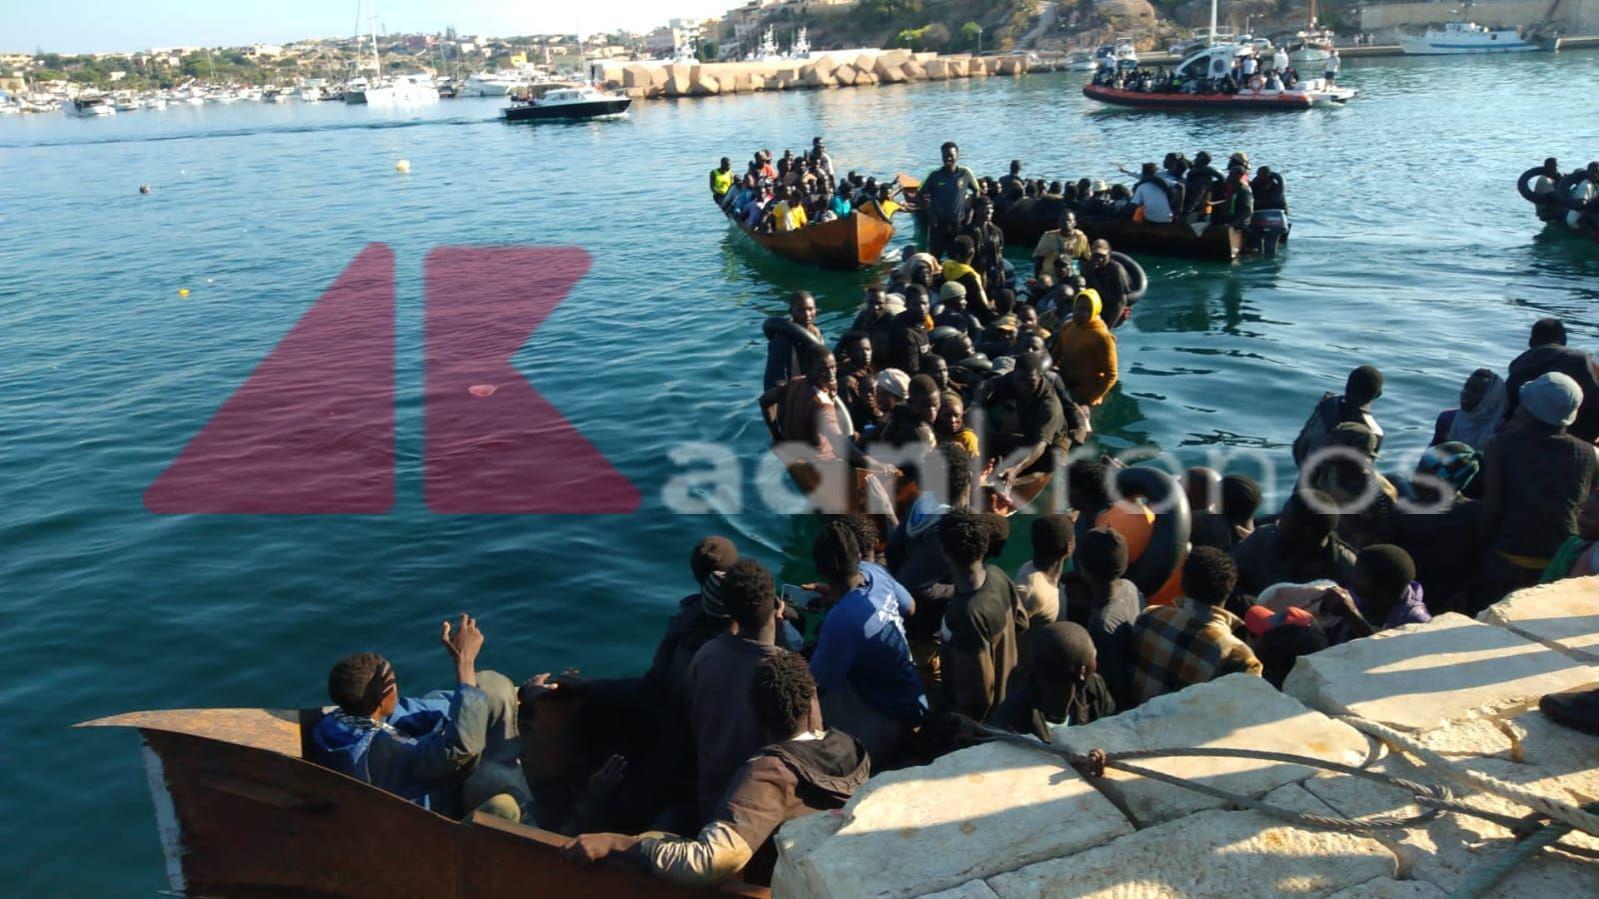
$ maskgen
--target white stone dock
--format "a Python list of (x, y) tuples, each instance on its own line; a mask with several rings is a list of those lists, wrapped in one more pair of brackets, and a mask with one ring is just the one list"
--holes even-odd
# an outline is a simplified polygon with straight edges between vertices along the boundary
[[(839, 812), (798, 819), (779, 831), (775, 897), (938, 897), (942, 899), (1043, 899), (1047, 897), (1335, 897), (1339, 899), (1436, 899), (1450, 894), (1515, 843), (1510, 830), (1496, 823), (1448, 812), (1421, 825), (1363, 835), (1293, 824), (1173, 786), (1114, 771), (1092, 784), (1054, 754), (1011, 744), (989, 744), (947, 755), (930, 765), (876, 776)], [(1599, 739), (1555, 725), (1536, 710), (1540, 695), (1599, 682), (1599, 577), (1571, 580), (1515, 593), (1474, 620), (1453, 613), (1301, 658), (1280, 693), (1256, 676), (1235, 675), (1155, 699), (1129, 712), (1066, 732), (1064, 747), (1075, 752), (1197, 747), (1266, 749), (1309, 756), (1429, 783), (1445, 780), (1335, 718), (1346, 715), (1394, 727), (1457, 765), (1575, 805), (1599, 801)], [(1303, 766), (1241, 759), (1157, 758), (1138, 764), (1298, 811), (1341, 817), (1417, 813), (1409, 795), (1386, 784)], [(1489, 896), (1565, 899), (1599, 895), (1599, 861), (1561, 852), (1562, 845), (1599, 851), (1599, 840), (1575, 832), (1514, 869)], [(1471, 807), (1519, 818), (1529, 810), (1501, 798), (1449, 783), (1456, 799)]]

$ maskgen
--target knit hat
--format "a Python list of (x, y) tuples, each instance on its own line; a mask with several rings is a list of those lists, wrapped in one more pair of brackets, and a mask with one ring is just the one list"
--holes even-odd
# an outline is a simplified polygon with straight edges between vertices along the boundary
[(1312, 627), (1315, 623), (1315, 618), (1305, 609), (1291, 606), (1275, 612), (1263, 605), (1254, 605), (1247, 610), (1244, 618), (1246, 627), (1252, 635), (1259, 637), (1276, 628), (1285, 625), (1303, 627)]
[(1076, 561), (1086, 574), (1099, 580), (1108, 581), (1123, 577), (1129, 564), (1126, 540), (1119, 532), (1107, 527), (1092, 529), (1084, 534), (1078, 545)]
[(962, 298), (966, 297), (967, 293), (966, 289), (962, 284), (957, 281), (947, 281), (940, 287), (940, 300), (947, 300), (958, 297)]
[(1571, 377), (1558, 372), (1549, 372), (1523, 385), (1519, 393), (1520, 402), (1538, 420), (1551, 426), (1568, 426), (1576, 419), (1577, 411), (1583, 400), (1582, 389)]
[(702, 584), (714, 570), (725, 570), (738, 560), (738, 552), (733, 543), (725, 537), (711, 536), (703, 539), (697, 544), (691, 553), (690, 561), (691, 569), (696, 580)]
[(717, 570), (710, 573), (705, 580), (701, 590), (701, 608), (706, 615), (714, 618), (725, 619), (730, 617), (725, 607), (721, 593), (721, 589), (725, 573), (721, 570)]
[(902, 400), (908, 397), (910, 378), (906, 373), (898, 369), (888, 368), (879, 372), (875, 384), (876, 388)]

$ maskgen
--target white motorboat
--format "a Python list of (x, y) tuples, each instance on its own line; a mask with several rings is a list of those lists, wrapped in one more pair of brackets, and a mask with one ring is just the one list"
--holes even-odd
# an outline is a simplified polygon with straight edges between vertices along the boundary
[(559, 88), (546, 91), (542, 97), (526, 100), (513, 100), (511, 105), (502, 109), (502, 117), (508, 121), (563, 119), (567, 120), (616, 117), (625, 115), (632, 101), (624, 92), (602, 92), (588, 85), (574, 88)]
[(1490, 53), (1524, 52), (1559, 49), (1559, 37), (1524, 36), (1518, 29), (1490, 29), (1472, 22), (1457, 21), (1445, 23), (1442, 29), (1429, 29), (1420, 37), (1406, 36), (1401, 39), (1402, 52), (1408, 55), (1450, 55)]
[(1092, 72), (1098, 69), (1099, 63), (1093, 54), (1088, 51), (1073, 51), (1066, 56), (1064, 63), (1065, 67), (1068, 71), (1083, 72)]
[(526, 74), (513, 70), (501, 70), (491, 73), (486, 72), (472, 74), (458, 91), (460, 96), (485, 97), (504, 97), (514, 89), (526, 86), (531, 80)]
[(271, 103), (287, 103), (290, 97), (289, 93), (279, 88), (274, 87), (270, 87), (263, 90), (260, 98), (262, 102)]
[(80, 117), (90, 117), (115, 115), (117, 110), (109, 98), (103, 95), (85, 95), (81, 94), (62, 107), (70, 114)]
[(391, 106), (414, 105), (439, 101), (438, 89), (424, 76), (402, 76), (394, 79), (380, 79), (369, 81), (363, 78), (354, 79), (345, 86), (344, 99), (347, 104), (363, 104), (373, 106)]

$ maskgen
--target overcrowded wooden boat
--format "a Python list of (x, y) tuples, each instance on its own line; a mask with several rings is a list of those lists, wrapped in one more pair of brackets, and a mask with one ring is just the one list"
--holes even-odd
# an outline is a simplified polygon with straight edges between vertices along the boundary
[(796, 231), (778, 232), (763, 232), (749, 227), (735, 216), (730, 216), (728, 221), (758, 244), (775, 254), (798, 263), (831, 269), (853, 270), (876, 264), (893, 236), (895, 227), (873, 202), (847, 216), (829, 221), (812, 223)]
[[(1155, 224), (1122, 219), (1098, 219), (1080, 216), (1076, 225), (1092, 239), (1107, 239), (1117, 251), (1225, 261), (1234, 260), (1244, 248), (1246, 235), (1243, 230), (1227, 226), (1179, 223)], [(1008, 207), (996, 216), (995, 220), (1005, 234), (1007, 244), (1033, 247), (1045, 231), (1056, 228), (1065, 205), (1060, 199), (1023, 199)]]
[[(451, 820), (370, 785), (305, 760), (304, 739), (321, 715), (322, 710), (211, 709), (134, 712), (87, 722), (79, 726), (137, 728), (140, 733), (168, 877), (174, 895), (256, 899), (296, 897), (327, 899), (449, 899), (548, 896), (606, 899), (705, 896), (705, 891), (679, 887), (620, 862), (580, 867), (561, 857), (564, 836), (479, 813), (465, 821)], [(767, 889), (732, 884), (719, 895), (770, 897)]]

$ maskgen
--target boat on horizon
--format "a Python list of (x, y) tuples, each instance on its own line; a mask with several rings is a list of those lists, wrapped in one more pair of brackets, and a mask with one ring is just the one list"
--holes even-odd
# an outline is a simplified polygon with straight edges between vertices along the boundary
[(1407, 55), (1453, 55), (1545, 51), (1553, 51), (1559, 49), (1560, 39), (1558, 35), (1547, 37), (1535, 34), (1524, 35), (1519, 29), (1490, 29), (1468, 21), (1452, 21), (1444, 24), (1442, 29), (1430, 28), (1421, 36), (1406, 36), (1401, 38), (1401, 51)]

